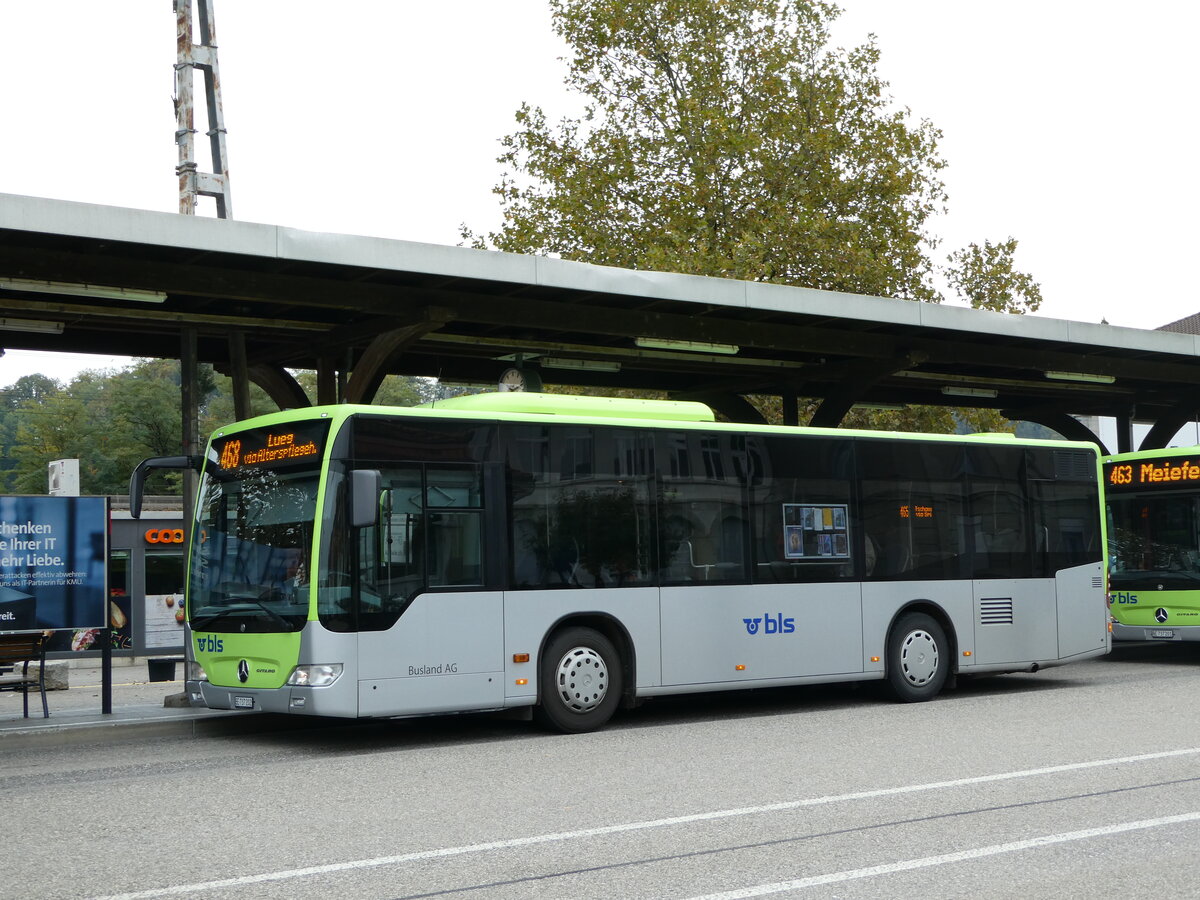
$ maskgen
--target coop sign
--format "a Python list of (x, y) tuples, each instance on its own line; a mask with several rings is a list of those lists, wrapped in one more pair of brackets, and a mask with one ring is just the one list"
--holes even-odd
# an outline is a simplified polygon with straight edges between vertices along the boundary
[(184, 533), (182, 529), (162, 528), (153, 528), (145, 531), (144, 538), (147, 543), (156, 544), (182, 544), (184, 541)]

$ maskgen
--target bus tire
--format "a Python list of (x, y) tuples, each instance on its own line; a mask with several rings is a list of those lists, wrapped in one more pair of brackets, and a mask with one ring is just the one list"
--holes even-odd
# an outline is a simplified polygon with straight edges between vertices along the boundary
[(612, 717), (620, 701), (623, 685), (621, 661), (613, 644), (601, 633), (587, 627), (569, 627), (553, 635), (542, 653), (539, 675), (539, 705), (535, 711), (535, 718), (546, 728), (563, 733), (583, 733), (600, 728)]
[(930, 700), (940, 692), (946, 681), (951, 662), (948, 652), (948, 643), (943, 629), (935, 619), (925, 613), (911, 612), (903, 615), (895, 622), (888, 637), (886, 685), (889, 693), (894, 699), (906, 702), (916, 702)]

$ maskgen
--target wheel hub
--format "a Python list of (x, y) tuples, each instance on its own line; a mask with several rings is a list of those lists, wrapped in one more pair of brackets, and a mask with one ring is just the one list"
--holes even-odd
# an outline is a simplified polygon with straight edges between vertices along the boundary
[(908, 635), (902, 645), (900, 664), (905, 679), (917, 687), (929, 682), (938, 671), (939, 661), (938, 647), (932, 635), (923, 630), (915, 630)]
[(606, 696), (609, 683), (607, 667), (603, 658), (589, 647), (575, 647), (564, 654), (557, 668), (556, 681), (559, 696), (565, 706), (573, 712), (582, 713), (590, 712), (602, 704)]

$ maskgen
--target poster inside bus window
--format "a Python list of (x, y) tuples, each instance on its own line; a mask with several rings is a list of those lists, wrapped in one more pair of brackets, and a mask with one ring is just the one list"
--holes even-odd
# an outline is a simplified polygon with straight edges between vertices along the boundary
[(813, 561), (839, 561), (848, 559), (850, 555), (847, 504), (810, 505), (785, 503), (783, 507), (784, 542), (784, 554), (787, 559)]

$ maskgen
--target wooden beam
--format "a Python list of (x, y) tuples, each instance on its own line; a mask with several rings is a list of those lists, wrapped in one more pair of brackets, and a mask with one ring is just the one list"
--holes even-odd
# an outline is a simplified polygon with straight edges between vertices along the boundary
[[(838, 387), (827, 393), (809, 423), (813, 427), (837, 427), (853, 407), (865, 394), (870, 387), (889, 375), (910, 369), (926, 361), (927, 355), (922, 352), (908, 352), (886, 361), (850, 361), (840, 365), (841, 373)], [(828, 375), (828, 371), (819, 374)]]
[(1103, 452), (1108, 452), (1099, 436), (1077, 419), (1065, 412), (1044, 408), (1042, 409), (1001, 409), (1000, 414), (1011, 420), (1020, 420), (1032, 422), (1047, 427), (1069, 440), (1088, 442), (1098, 444)]
[(332, 357), (325, 356), (318, 358), (317, 375), (317, 405), (330, 405), (339, 403), (337, 371), (336, 361)]
[(285, 368), (260, 365), (248, 366), (249, 379), (262, 388), (281, 410), (310, 407), (311, 403), (303, 389), (290, 373)]
[(345, 399), (347, 403), (369, 403), (374, 397), (384, 378), (388, 373), (387, 368), (392, 359), (424, 334), (442, 327), (447, 320), (446, 311), (439, 308), (425, 310), (420, 321), (378, 335), (369, 345), (355, 365), (346, 388)]
[(1159, 417), (1148, 433), (1143, 437), (1138, 450), (1163, 449), (1181, 428), (1189, 422), (1195, 421), (1200, 407), (1200, 392), (1190, 392), (1170, 410)]
[(234, 329), (229, 335), (231, 377), (235, 419), (240, 421), (251, 417), (250, 388), (250, 379), (248, 374), (245, 335), (241, 329)]

